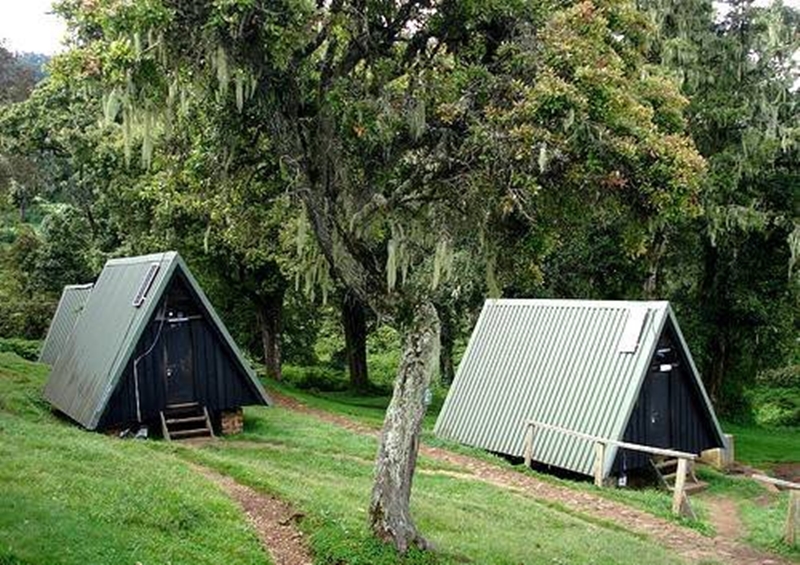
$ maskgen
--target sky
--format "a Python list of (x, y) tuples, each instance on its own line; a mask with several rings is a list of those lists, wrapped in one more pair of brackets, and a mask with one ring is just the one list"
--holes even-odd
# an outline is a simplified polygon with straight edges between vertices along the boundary
[[(65, 29), (63, 21), (59, 18), (49, 13), (52, 0), (0, 0), (0, 40), (4, 39), (6, 48), (12, 51), (44, 53), (50, 55), (62, 49), (61, 42)], [(800, 8), (800, 0), (785, 0), (786, 4)], [(758, 4), (766, 4), (767, 0), (759, 0)]]
[(51, 55), (61, 49), (61, 39), (65, 31), (64, 21), (54, 15), (50, 14), (52, 0), (0, 0), (0, 40), (4, 39), (6, 48), (16, 52), (33, 52)]

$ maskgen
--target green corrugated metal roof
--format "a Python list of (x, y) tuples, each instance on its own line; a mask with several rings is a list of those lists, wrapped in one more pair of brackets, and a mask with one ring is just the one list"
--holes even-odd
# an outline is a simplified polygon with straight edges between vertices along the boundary
[[(486, 301), (435, 427), (437, 436), (491, 451), (519, 457), (523, 455), (525, 422), (531, 419), (606, 438), (621, 440), (637, 399), (664, 324), (671, 319), (720, 438), (722, 433), (671, 308), (667, 302), (652, 302), (500, 299)], [(537, 430), (534, 460), (584, 474), (592, 474), (593, 450), (590, 442), (550, 431)], [(634, 352), (625, 352), (621, 345), (628, 322), (646, 311), (645, 319), (632, 334), (640, 334)], [(607, 473), (616, 455), (616, 449), (608, 449), (606, 467)]]
[[(177, 269), (181, 270), (199, 297), (203, 306), (229, 346), (234, 358), (248, 376), (267, 404), (272, 404), (262, 386), (181, 257), (174, 251), (143, 256), (109, 260), (98, 278), (81, 315), (54, 366), (44, 392), (44, 397), (57, 408), (88, 429), (95, 429), (155, 308)], [(148, 271), (153, 263), (160, 266), (141, 307), (133, 307), (133, 300)]]
[(42, 363), (53, 365), (64, 347), (82, 311), (92, 289), (93, 284), (85, 284), (81, 285), (69, 285), (64, 288), (55, 313), (50, 325), (38, 360)]

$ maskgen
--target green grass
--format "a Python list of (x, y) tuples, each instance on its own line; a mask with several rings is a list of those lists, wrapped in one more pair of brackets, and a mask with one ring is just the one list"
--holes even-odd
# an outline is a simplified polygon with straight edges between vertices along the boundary
[(660, 547), (612, 525), (588, 519), (484, 483), (442, 474), (445, 465), (422, 457), (415, 480), (412, 510), (418, 525), (438, 549), (434, 552), (412, 552), (403, 557), (369, 535), (366, 518), (377, 438), (350, 432), (307, 415), (278, 408), (246, 409), (246, 433), (240, 438), (220, 441), (203, 448), (153, 441), (124, 441), (82, 431), (53, 417), (38, 397), (46, 370), (12, 355), (0, 354), (0, 461), (0, 563), (265, 563), (266, 559), (239, 509), (211, 484), (192, 470), (187, 462), (200, 463), (219, 470), (256, 489), (279, 496), (305, 515), (299, 525), (306, 532), (318, 564), (382, 564), (447, 565), (467, 562), (491, 565), (573, 563), (620, 564), (648, 562), (657, 565), (680, 562)]
[[(505, 468), (534, 475), (538, 479), (573, 489), (592, 492), (597, 495), (643, 510), (653, 515), (694, 529), (706, 535), (713, 535), (714, 531), (703, 498), (695, 497), (692, 503), (698, 519), (677, 518), (671, 513), (672, 495), (658, 489), (597, 489), (588, 481), (565, 480), (512, 465), (505, 460), (480, 450), (437, 439), (432, 432), (436, 416), (435, 410), (427, 415), (424, 423), (423, 438), (427, 444), (442, 447), (491, 462)], [(745, 527), (749, 533), (744, 540), (757, 547), (796, 557), (798, 553), (781, 542), (781, 530), (785, 517), (788, 494), (764, 498), (765, 489), (754, 481), (729, 478), (720, 473), (709, 471), (702, 474), (704, 480), (710, 482), (712, 494), (731, 495), (737, 500)], [(767, 429), (726, 424), (723, 429), (735, 434), (737, 459), (752, 465), (769, 467), (769, 463), (800, 460), (800, 433), (790, 429)], [(348, 393), (312, 393), (278, 385), (280, 391), (301, 401), (310, 406), (345, 416), (376, 429), (380, 427), (388, 397), (366, 398)]]
[(773, 464), (783, 462), (800, 462), (800, 428), (764, 428), (756, 426), (745, 426), (727, 423), (722, 427), (726, 432), (734, 435), (735, 441), (735, 456), (737, 461), (756, 467), (769, 468)]
[(702, 497), (724, 496), (732, 499), (736, 502), (745, 531), (744, 541), (762, 549), (776, 552), (800, 561), (800, 547), (791, 548), (783, 542), (783, 532), (787, 511), (789, 495), (787, 491), (777, 493), (768, 490), (762, 483), (740, 476), (727, 476), (710, 468), (699, 469), (699, 477), (709, 483), (709, 490)]
[(83, 432), (52, 417), (38, 398), (47, 371), (45, 367), (25, 362), (12, 354), (2, 353), (0, 357), (0, 520), (0, 564), (87, 564), (150, 563), (195, 564), (199, 563), (264, 564), (269, 562), (241, 512), (217, 487), (193, 472), (182, 461), (167, 453), (162, 453), (143, 442), (119, 441), (97, 434)]
[(460, 479), (438, 473), (438, 465), (422, 457), (415, 477), (412, 512), (421, 529), (439, 550), (432, 554), (414, 553), (403, 560), (385, 546), (375, 543), (367, 529), (367, 510), (373, 470), (372, 460), (378, 444), (375, 438), (352, 433), (312, 417), (278, 408), (253, 408), (246, 411), (246, 435), (251, 441), (227, 440), (199, 450), (177, 447), (178, 452), (188, 459), (217, 469), (257, 489), (272, 493), (291, 502), (307, 516), (301, 526), (307, 531), (320, 563), (386, 564), (395, 563), (426, 563), (449, 564), (468, 562), (487, 564), (591, 563), (606, 564), (677, 562), (662, 549), (614, 526), (583, 518), (503, 489), (472, 480)]

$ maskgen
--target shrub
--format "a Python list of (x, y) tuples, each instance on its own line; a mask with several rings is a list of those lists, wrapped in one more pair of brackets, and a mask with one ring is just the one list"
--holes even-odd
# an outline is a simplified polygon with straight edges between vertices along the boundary
[(290, 365), (283, 365), (282, 372), (285, 381), (300, 389), (309, 390), (330, 392), (335, 391), (343, 391), (348, 389), (349, 383), (345, 372), (330, 367), (322, 366), (303, 367)]
[(768, 427), (800, 426), (800, 387), (768, 387), (760, 384), (750, 392), (750, 398), (753, 406), (754, 418), (757, 424)]
[(35, 340), (29, 340), (18, 338), (0, 338), (0, 352), (7, 353), (14, 353), (26, 360), (33, 361), (37, 361), (43, 341)]
[(765, 371), (761, 373), (757, 376), (757, 384), (770, 387), (796, 387), (800, 388), (800, 364), (794, 364), (782, 368)]

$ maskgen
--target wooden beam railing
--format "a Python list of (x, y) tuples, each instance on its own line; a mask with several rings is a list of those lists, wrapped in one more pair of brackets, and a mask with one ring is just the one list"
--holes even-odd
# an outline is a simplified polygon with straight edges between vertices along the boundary
[(697, 454), (668, 449), (658, 448), (596, 436), (550, 424), (529, 420), (526, 423), (526, 430), (524, 446), (524, 457), (525, 465), (529, 468), (533, 459), (534, 445), (537, 430), (549, 430), (587, 441), (593, 442), (595, 455), (593, 469), (595, 486), (602, 487), (605, 473), (605, 462), (607, 450), (609, 446), (656, 455), (678, 459), (675, 486), (673, 496), (672, 513), (680, 516), (683, 505), (685, 480), (689, 461), (697, 460)]

